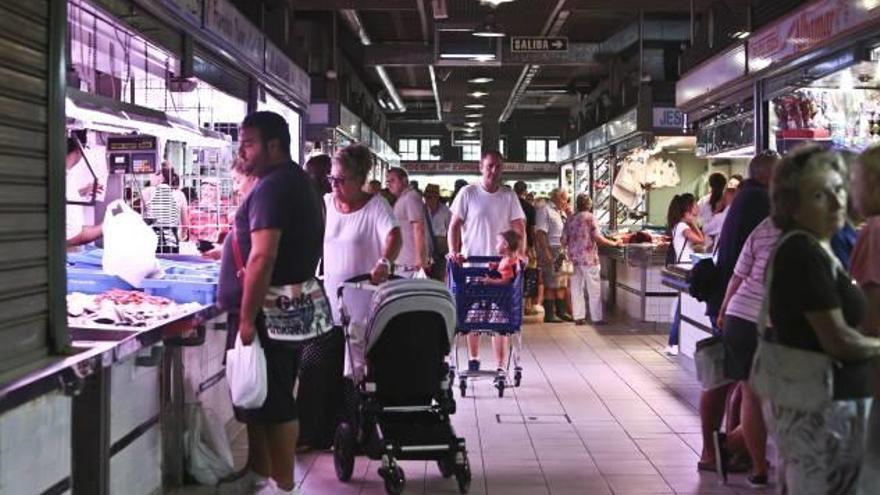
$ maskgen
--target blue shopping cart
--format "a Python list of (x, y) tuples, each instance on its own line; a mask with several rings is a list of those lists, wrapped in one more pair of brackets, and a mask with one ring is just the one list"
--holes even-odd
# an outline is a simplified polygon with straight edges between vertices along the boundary
[[(524, 267), (520, 266), (513, 281), (509, 284), (499, 285), (488, 285), (479, 281), (489, 275), (492, 270), (489, 264), (500, 262), (500, 257), (474, 257), (467, 258), (463, 263), (447, 263), (447, 280), (449, 288), (456, 302), (457, 322), (454, 346), (454, 361), (450, 371), (450, 378), (458, 377), (461, 396), (465, 397), (469, 378), (493, 378), (499, 397), (503, 397), (505, 388), (512, 386), (520, 386), (522, 375), (519, 359), (522, 346), (521, 331), (523, 312), (523, 279)], [(504, 372), (481, 370), (473, 371), (459, 368), (459, 338), (472, 332), (485, 333), (511, 337), (508, 349), (508, 358)], [(513, 382), (509, 382), (511, 364), (513, 368)]]

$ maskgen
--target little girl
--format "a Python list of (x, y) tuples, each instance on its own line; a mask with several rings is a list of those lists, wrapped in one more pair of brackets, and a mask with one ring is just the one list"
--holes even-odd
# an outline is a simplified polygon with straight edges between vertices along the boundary
[(488, 276), (481, 279), (482, 283), (494, 285), (500, 285), (511, 283), (515, 276), (521, 259), (518, 253), (521, 241), (519, 233), (513, 230), (509, 230), (499, 234), (499, 241), (496, 248), (502, 259), (498, 264), (493, 263), (489, 265), (491, 271)]

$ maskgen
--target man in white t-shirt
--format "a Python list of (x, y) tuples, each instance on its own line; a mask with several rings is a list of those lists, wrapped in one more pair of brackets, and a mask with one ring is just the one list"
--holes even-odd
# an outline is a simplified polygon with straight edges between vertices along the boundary
[[(101, 237), (103, 232), (101, 225), (85, 225), (83, 206), (77, 205), (66, 205), (66, 247), (72, 248), (90, 243)], [(82, 158), (82, 149), (76, 138), (70, 136), (67, 140), (66, 170), (70, 170), (76, 166)]]
[[(450, 247), (449, 258), (455, 262), (461, 262), (467, 256), (498, 256), (496, 249), (500, 233), (512, 229), (519, 233), (521, 239), (525, 239), (525, 215), (515, 194), (509, 187), (502, 187), (503, 157), (498, 151), (488, 151), (483, 154), (480, 166), (482, 178), (480, 183), (463, 187), (456, 196), (451, 206), (452, 216), (448, 236)], [(499, 375), (503, 373), (506, 366), (508, 342), (508, 336), (493, 336), (493, 342)], [(478, 371), (480, 366), (479, 355), (479, 333), (472, 333), (468, 336), (469, 358), (469, 371)], [(524, 250), (526, 243), (521, 241), (519, 249)]]
[(407, 172), (403, 168), (395, 167), (388, 170), (386, 178), (386, 184), (389, 190), (397, 199), (394, 204), (393, 211), (401, 232), (402, 246), (396, 261), (398, 266), (398, 275), (409, 278), (424, 278), (430, 266), (429, 257), (429, 248), (431, 241), (428, 233), (429, 229), (426, 223), (427, 215), (421, 195), (409, 185)]

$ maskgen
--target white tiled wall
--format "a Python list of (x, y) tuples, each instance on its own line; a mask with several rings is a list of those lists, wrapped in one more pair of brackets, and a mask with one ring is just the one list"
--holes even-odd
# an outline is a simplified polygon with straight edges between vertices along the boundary
[(72, 400), (57, 391), (38, 398), (0, 416), (0, 494), (31, 494), (40, 493), (71, 475), (71, 416)]
[(646, 301), (646, 310), (645, 321), (663, 323), (670, 323), (672, 320), (673, 313), (677, 298), (671, 297), (648, 297)]

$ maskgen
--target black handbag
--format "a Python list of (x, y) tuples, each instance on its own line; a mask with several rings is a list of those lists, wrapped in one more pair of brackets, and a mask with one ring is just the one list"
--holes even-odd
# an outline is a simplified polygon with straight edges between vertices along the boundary
[(708, 301), (714, 294), (720, 282), (720, 274), (718, 268), (715, 264), (713, 258), (706, 258), (701, 260), (694, 265), (687, 278), (689, 294), (699, 301), (702, 302)]

